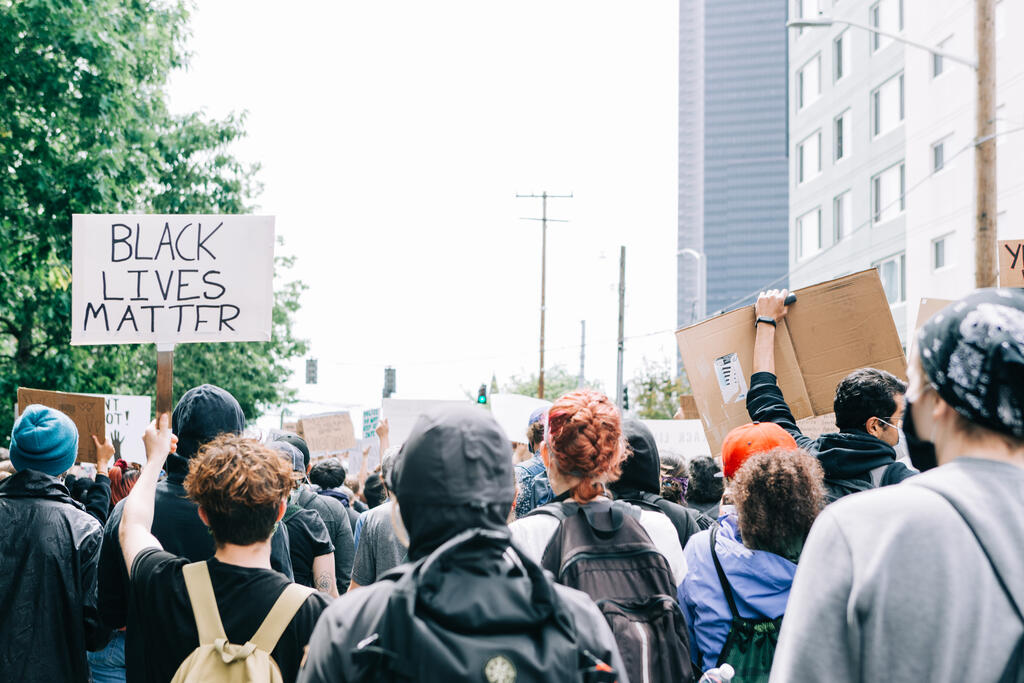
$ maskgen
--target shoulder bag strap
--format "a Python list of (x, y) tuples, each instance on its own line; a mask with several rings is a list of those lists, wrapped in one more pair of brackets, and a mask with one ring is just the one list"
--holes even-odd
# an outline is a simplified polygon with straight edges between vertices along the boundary
[(287, 628), (298, 611), (311, 594), (317, 592), (312, 588), (293, 583), (288, 585), (278, 598), (257, 631), (249, 641), (259, 649), (268, 653), (272, 652), (281, 636)]
[(711, 527), (710, 542), (711, 553), (722, 588), (731, 612), (734, 619), (739, 619), (740, 615), (736, 606), (731, 586), (718, 557), (716, 549), (716, 542), (719, 525), (716, 524)]
[(203, 561), (185, 565), (182, 569), (186, 587), (198, 631), (200, 645), (212, 645), (219, 638), (227, 640), (219, 614), (207, 564)]

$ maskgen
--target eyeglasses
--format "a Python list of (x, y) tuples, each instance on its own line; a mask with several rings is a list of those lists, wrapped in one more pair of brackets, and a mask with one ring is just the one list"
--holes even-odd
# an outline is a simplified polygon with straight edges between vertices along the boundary
[(897, 418), (895, 421), (896, 424), (891, 423), (879, 417), (876, 417), (879, 421), (895, 429), (901, 429), (903, 422), (903, 418)]

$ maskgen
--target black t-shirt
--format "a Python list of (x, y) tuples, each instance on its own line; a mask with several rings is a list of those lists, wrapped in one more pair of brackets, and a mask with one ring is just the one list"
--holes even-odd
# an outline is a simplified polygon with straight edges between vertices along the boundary
[(295, 583), (315, 588), (312, 563), (315, 558), (335, 551), (325, 524), (319, 513), (314, 510), (302, 508), (296, 505), (290, 505), (284, 518), (285, 525), (288, 531), (290, 554)]
[[(126, 632), (127, 639), (136, 641), (136, 651), (142, 655), (141, 667), (131, 669), (127, 680), (152, 682), (169, 681), (183, 661), (199, 646), (198, 633), (182, 570), (190, 560), (152, 547), (139, 553), (132, 566), (130, 600), (143, 618)], [(229, 642), (242, 645), (253, 636), (290, 581), (276, 571), (225, 564), (211, 557), (207, 562), (220, 617)], [(305, 647), (320, 615), (328, 603), (327, 596), (318, 592), (310, 596), (301, 607), (271, 653), (286, 682), (295, 681)]]

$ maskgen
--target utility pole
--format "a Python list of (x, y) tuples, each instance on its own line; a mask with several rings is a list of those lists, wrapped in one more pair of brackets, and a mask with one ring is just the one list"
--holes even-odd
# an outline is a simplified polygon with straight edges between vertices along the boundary
[(522, 217), (521, 220), (529, 220), (542, 221), (542, 258), (541, 281), (540, 330), (540, 352), (538, 386), (538, 398), (544, 399), (544, 374), (545, 366), (544, 361), (545, 339), (545, 309), (546, 269), (546, 227), (548, 222), (569, 222), (565, 220), (548, 218), (546, 211), (547, 199), (552, 198), (572, 198), (573, 194), (563, 195), (552, 195), (544, 191), (541, 195), (534, 194), (522, 195), (517, 193), (516, 198), (542, 198), (542, 218)]
[(583, 388), (585, 380), (584, 368), (585, 362), (585, 320), (581, 320), (581, 341), (580, 360), (580, 364), (577, 389)]
[(980, 288), (996, 286), (997, 281), (996, 253), (997, 249), (997, 204), (996, 127), (995, 114), (996, 82), (994, 26), (995, 22), (995, 0), (975, 0), (976, 12), (977, 72), (977, 108), (976, 115), (977, 135), (975, 143), (976, 211), (975, 261), (976, 275), (976, 287)]
[(620, 259), (618, 317), (617, 369), (616, 382), (616, 404), (621, 413), (623, 407), (623, 365), (624, 343), (624, 306), (625, 284), (625, 246), (620, 246)]

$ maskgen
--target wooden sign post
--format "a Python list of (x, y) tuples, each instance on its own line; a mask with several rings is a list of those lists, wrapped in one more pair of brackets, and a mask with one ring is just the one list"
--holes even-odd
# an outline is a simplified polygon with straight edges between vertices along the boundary
[(156, 418), (165, 413), (170, 414), (173, 409), (173, 348), (174, 344), (157, 344), (157, 376), (156, 399)]

